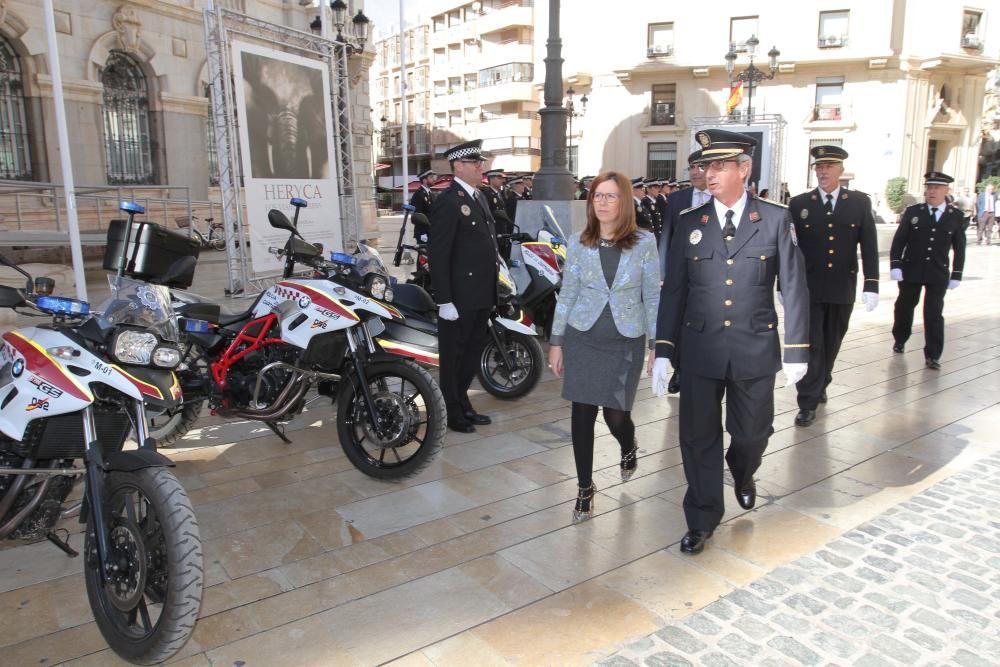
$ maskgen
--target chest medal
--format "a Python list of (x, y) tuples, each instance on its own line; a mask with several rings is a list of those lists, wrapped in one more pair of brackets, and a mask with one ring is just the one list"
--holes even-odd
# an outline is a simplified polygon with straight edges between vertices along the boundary
[(697, 245), (701, 241), (702, 237), (702, 233), (700, 229), (695, 229), (690, 233), (689, 238), (689, 242), (693, 245)]
[(461, 213), (465, 216), (470, 216), (471, 214), (471, 209), (468, 205), (464, 204), (460, 207), (460, 209)]

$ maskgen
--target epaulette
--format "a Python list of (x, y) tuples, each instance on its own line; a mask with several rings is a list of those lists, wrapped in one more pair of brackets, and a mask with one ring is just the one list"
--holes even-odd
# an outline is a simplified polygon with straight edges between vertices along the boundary
[(751, 198), (758, 202), (767, 204), (784, 209), (788, 209), (788, 206), (772, 200), (768, 199), (763, 199), (756, 195), (750, 195)]
[(714, 200), (710, 197), (708, 200), (697, 206), (693, 206), (688, 208), (681, 211), (679, 215), (682, 215), (688, 212), (696, 210), (705, 206), (712, 202)]

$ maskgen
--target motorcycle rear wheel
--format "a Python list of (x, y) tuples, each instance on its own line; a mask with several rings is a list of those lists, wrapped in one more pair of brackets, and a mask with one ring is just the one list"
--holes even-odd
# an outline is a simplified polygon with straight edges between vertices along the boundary
[(492, 395), (502, 399), (514, 399), (525, 395), (534, 389), (540, 379), (544, 362), (541, 346), (536, 337), (514, 332), (507, 332), (501, 337), (505, 338), (507, 356), (513, 361), (513, 369), (505, 366), (494, 339), (490, 337), (483, 350), (477, 374), (480, 383), (485, 390)]
[(380, 437), (372, 428), (361, 389), (356, 377), (341, 382), (336, 398), (338, 434), (345, 455), (363, 474), (382, 479), (398, 479), (414, 475), (432, 460), (444, 437), (446, 418), (446, 409), (440, 388), (427, 371), (409, 360), (370, 364), (366, 369), (368, 385), (377, 409), (387, 427)]
[(199, 418), (205, 400), (198, 400), (181, 404), (176, 410), (149, 417), (149, 436), (155, 439), (157, 447), (168, 447), (173, 445), (189, 431)]
[(92, 513), (86, 527), (84, 574), (89, 602), (98, 628), (112, 650), (129, 662), (146, 665), (163, 662), (178, 652), (191, 636), (200, 610), (204, 580), (203, 556), (198, 524), (186, 492), (174, 475), (166, 468), (146, 468), (131, 472), (113, 472), (106, 477), (104, 511), (109, 525), (110, 559), (117, 566), (103, 585), (97, 567), (97, 556)]

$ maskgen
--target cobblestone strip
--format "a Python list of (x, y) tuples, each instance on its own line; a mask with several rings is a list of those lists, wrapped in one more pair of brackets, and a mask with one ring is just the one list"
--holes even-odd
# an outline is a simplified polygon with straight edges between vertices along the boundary
[(1000, 653), (1000, 457), (998, 453), (981, 461), (848, 532), (826, 546), (723, 597), (694, 614), (628, 646), (597, 664), (609, 667), (706, 665), (712, 667), (756, 665), (856, 665), (862, 667), (941, 665), (984, 667), (998, 664)]

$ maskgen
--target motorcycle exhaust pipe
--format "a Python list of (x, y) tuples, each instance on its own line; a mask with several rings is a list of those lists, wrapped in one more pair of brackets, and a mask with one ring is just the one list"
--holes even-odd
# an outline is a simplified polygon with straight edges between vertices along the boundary
[[(22, 524), (24, 520), (32, 514), (41, 503), (45, 496), (52, 481), (53, 477), (47, 477), (39, 486), (31, 500), (16, 514), (8, 521), (0, 527), (0, 540), (4, 540)], [(5, 506), (8, 498), (4, 498)]]

